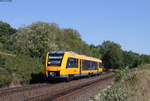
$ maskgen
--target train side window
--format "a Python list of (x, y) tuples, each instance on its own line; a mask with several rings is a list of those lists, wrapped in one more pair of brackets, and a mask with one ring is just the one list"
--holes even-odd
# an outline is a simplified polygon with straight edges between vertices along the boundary
[(96, 71), (97, 67), (97, 62), (93, 62), (93, 67)]
[(90, 61), (86, 60), (82, 60), (82, 70), (88, 70), (90, 67)]
[(78, 59), (74, 58), (68, 58), (67, 67), (68, 68), (78, 68)]
[(93, 70), (97, 69), (97, 62), (92, 61), (91, 64), (91, 66)]
[(99, 63), (99, 68), (102, 68), (102, 63)]
[(96, 70), (97, 68), (97, 62), (86, 60), (82, 60), (82, 70)]

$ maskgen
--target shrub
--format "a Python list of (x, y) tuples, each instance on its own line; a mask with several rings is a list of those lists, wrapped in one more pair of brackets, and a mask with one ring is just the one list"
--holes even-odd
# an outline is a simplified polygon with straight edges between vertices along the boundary
[(4, 69), (0, 67), (0, 87), (2, 87), (10, 84), (12, 80), (10, 73)]
[(0, 66), (4, 66), (5, 64), (5, 58), (1, 56), (0, 57)]
[[(32, 80), (32, 75), (36, 74), (41, 73), (43, 69), (42, 70), (42, 66), (41, 59), (36, 58), (32, 58), (28, 56), (22, 55), (15, 56), (13, 55), (6, 55), (4, 54), (0, 56), (0, 65), (1, 63), (0, 68), (0, 87), (7, 86), (11, 81), (14, 82), (20, 83), (22, 84), (26, 83), (30, 83), (30, 80)], [(5, 53), (4, 51), (3, 53)]]
[(134, 96), (135, 93), (137, 93), (137, 89), (139, 89), (139, 85), (136, 84), (139, 84), (141, 76), (140, 78), (139, 75), (136, 69), (131, 69), (133, 70), (126, 68), (119, 71), (118, 69), (117, 74), (115, 78), (115, 82), (113, 86), (111, 86), (113, 87), (107, 90), (108, 91), (101, 92), (101, 95), (100, 95), (98, 100), (101, 101), (125, 101), (130, 97)]
[(127, 89), (126, 89), (122, 87), (121, 87), (120, 83), (119, 85), (117, 85), (105, 92), (101, 94), (100, 101), (125, 101), (127, 98), (129, 94), (128, 93)]
[(129, 72), (129, 70), (127, 66), (125, 69), (117, 70), (116, 72), (115, 81), (118, 82), (122, 80), (126, 77)]

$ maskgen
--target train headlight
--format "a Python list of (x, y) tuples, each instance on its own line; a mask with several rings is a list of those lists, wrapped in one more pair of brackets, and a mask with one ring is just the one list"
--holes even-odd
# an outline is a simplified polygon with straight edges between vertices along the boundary
[(55, 72), (49, 72), (49, 75), (53, 77), (55, 76)]

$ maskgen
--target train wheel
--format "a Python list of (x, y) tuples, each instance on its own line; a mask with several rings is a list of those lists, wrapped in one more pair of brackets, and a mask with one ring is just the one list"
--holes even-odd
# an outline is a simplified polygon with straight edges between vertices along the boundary
[(64, 80), (67, 82), (71, 81), (71, 79), (72, 78), (68, 77)]
[(88, 77), (91, 77), (93, 75), (90, 73), (89, 72)]
[(67, 82), (71, 81), (74, 77), (74, 75), (68, 75), (68, 77), (66, 79)]

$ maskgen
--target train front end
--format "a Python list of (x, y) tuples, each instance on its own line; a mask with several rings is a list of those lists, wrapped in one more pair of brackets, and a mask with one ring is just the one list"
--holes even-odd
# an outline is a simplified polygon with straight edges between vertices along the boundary
[(47, 53), (46, 55), (46, 59), (44, 69), (44, 74), (49, 78), (60, 78), (64, 76), (62, 75), (61, 74), (62, 66), (64, 54), (64, 52), (50, 52), (52, 53)]

